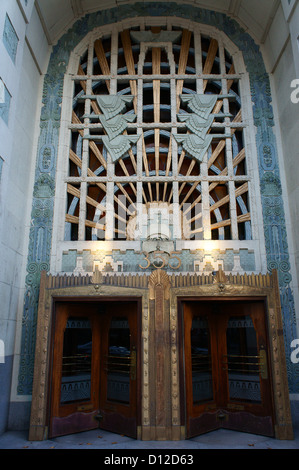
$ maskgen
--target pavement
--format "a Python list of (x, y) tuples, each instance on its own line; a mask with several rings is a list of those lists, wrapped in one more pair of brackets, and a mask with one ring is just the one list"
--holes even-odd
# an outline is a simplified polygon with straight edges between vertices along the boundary
[(111, 450), (118, 455), (118, 450), (148, 450), (152, 451), (157, 450), (166, 450), (170, 453), (181, 453), (185, 450), (194, 451), (206, 449), (254, 449), (299, 450), (299, 428), (294, 428), (294, 440), (288, 441), (283, 441), (272, 438), (222, 429), (208, 433), (198, 437), (182, 441), (143, 441), (137, 440), (124, 436), (104, 431), (100, 429), (64, 436), (42, 441), (28, 441), (27, 432), (6, 432), (0, 436), (0, 449), (28, 449), (35, 450), (42, 449), (47, 450), (54, 449), (58, 450), (75, 449), (85, 449)]

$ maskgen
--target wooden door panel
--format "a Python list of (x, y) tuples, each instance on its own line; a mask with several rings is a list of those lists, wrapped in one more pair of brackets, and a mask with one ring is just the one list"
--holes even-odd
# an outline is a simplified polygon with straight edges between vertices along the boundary
[[(52, 375), (49, 436), (53, 437), (98, 428), (99, 426), (110, 431), (137, 437), (137, 302), (112, 302), (60, 302), (56, 304)], [(127, 322), (127, 339), (122, 328), (120, 336), (122, 343), (118, 344), (108, 344), (117, 329), (110, 328), (112, 324), (119, 326)]]
[[(187, 428), (187, 436), (192, 437), (220, 427), (270, 436), (274, 436), (272, 392), (269, 372), (270, 368), (267, 344), (267, 335), (263, 302), (239, 302), (212, 302), (198, 301), (198, 302), (184, 302), (184, 321), (186, 396)], [(193, 372), (192, 365), (192, 348), (195, 344), (190, 333), (197, 320), (208, 320), (210, 338), (213, 386), (214, 394), (207, 402), (195, 403), (194, 398), (194, 385), (192, 379)], [(199, 374), (198, 380), (199, 384), (204, 379), (204, 374)]]
[(218, 394), (217, 385), (213, 378), (218, 372), (217, 362), (215, 359), (216, 336), (214, 330), (214, 325), (211, 318), (211, 312), (208, 307), (204, 308), (198, 303), (186, 303), (184, 307), (185, 315), (185, 374), (186, 380), (186, 401), (188, 426), (188, 437), (198, 435), (219, 428), (219, 423), (215, 414), (216, 402)]
[[(226, 332), (227, 338), (226, 353), (232, 353), (231, 348), (235, 348), (235, 358), (231, 357), (224, 372), (224, 378), (227, 382), (229, 391), (226, 409), (227, 416), (222, 427), (270, 436), (274, 436), (274, 430), (272, 412), (273, 407), (272, 402), (271, 383), (269, 375), (267, 341), (264, 307), (262, 302), (237, 303), (237, 302), (224, 310), (223, 314), (227, 319)], [(229, 331), (237, 330), (239, 336), (238, 340), (233, 341), (229, 336)], [(222, 330), (223, 337), (226, 331)], [(233, 343), (230, 347), (229, 342)]]
[(218, 417), (218, 410), (216, 411), (203, 411), (197, 418), (196, 416), (188, 418), (188, 438), (190, 438), (216, 430), (221, 427), (221, 423)]
[(137, 434), (136, 413), (137, 415), (137, 352), (137, 303), (129, 303), (122, 304), (121, 309), (115, 309), (110, 305), (106, 313), (103, 328), (103, 337), (101, 353), (105, 363), (101, 369), (101, 381), (102, 385), (100, 393), (100, 427), (107, 430), (121, 433), (136, 438)]
[(65, 303), (56, 304), (55, 325), (55, 332), (53, 350), (53, 371), (52, 376), (50, 437), (77, 432), (84, 430), (97, 428), (98, 424), (95, 418), (98, 412), (99, 403), (98, 392), (98, 384), (99, 366), (98, 362), (99, 350), (99, 336), (98, 319), (91, 307), (87, 311), (77, 304)]

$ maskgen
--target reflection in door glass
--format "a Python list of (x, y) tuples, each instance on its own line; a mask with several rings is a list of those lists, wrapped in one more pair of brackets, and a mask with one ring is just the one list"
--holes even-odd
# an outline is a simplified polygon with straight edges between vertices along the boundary
[(131, 360), (130, 353), (130, 333), (129, 324), (127, 318), (120, 317), (120, 318), (112, 317), (109, 333), (109, 344), (108, 359), (106, 363), (107, 369), (107, 399), (113, 401), (125, 403), (129, 403), (130, 393), (130, 364)]
[(250, 316), (245, 317), (230, 317), (227, 328), (227, 356), (224, 362), (228, 371), (229, 389), (230, 399), (254, 402), (261, 402), (259, 367), (259, 361), (257, 345), (256, 334), (253, 323)]
[(192, 322), (191, 335), (191, 345), (192, 367), (192, 377), (193, 399), (193, 404), (206, 401), (213, 400), (213, 386), (212, 379), (211, 358), (210, 335), (208, 322), (206, 317), (194, 317)]
[(61, 393), (61, 403), (70, 403), (75, 401), (90, 400), (91, 372), (92, 335), (91, 326), (89, 320), (85, 318), (69, 317), (64, 334), (62, 366)]

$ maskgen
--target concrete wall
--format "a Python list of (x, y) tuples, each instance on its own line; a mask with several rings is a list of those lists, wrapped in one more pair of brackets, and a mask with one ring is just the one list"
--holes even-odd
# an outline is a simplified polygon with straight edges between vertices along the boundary
[[(297, 305), (296, 318), (299, 326), (298, 296), (299, 262), (299, 239), (298, 235), (299, 225), (299, 135), (298, 131), (299, 125), (299, 103), (292, 102), (291, 93), (295, 91), (291, 86), (292, 82), (299, 78), (299, 1), (292, 1), (290, 8), (288, 2), (283, 0), (277, 12), (267, 37), (264, 47), (264, 56), (272, 81), (272, 90), (273, 104), (276, 120), (276, 132), (278, 147), (282, 156), (280, 161), (282, 178), (282, 184), (287, 196), (285, 200), (285, 207), (287, 218), (287, 225), (289, 238), (290, 260), (298, 277), (293, 276), (293, 288)], [(297, 87), (298, 91), (297, 95), (299, 99), (299, 80)]]
[(10, 100), (1, 105), (5, 108), (5, 114), (0, 115), (0, 154), (2, 166), (0, 185), (0, 296), (1, 301), (0, 318), (0, 339), (4, 342), (5, 356), (0, 365), (0, 434), (7, 426), (10, 396), (12, 366), (15, 343), (16, 328), (19, 308), (23, 298), (24, 272), (28, 246), (28, 230), (30, 222), (31, 200), (36, 151), (35, 135), (39, 122), (39, 106), (41, 95), (42, 73), (45, 71), (49, 55), (49, 47), (40, 24), (33, 0), (29, 0), (26, 5), (24, 1), (1, 0), (0, 9), (0, 78), (10, 96)]

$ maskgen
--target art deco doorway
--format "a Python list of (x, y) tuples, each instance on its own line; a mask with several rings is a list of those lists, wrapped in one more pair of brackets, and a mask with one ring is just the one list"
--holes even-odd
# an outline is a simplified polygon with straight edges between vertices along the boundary
[[(285, 356), (282, 319), (279, 301), (278, 277), (275, 271), (270, 274), (226, 276), (221, 270), (214, 275), (168, 275), (165, 271), (157, 269), (149, 275), (104, 275), (97, 270), (92, 276), (53, 276), (42, 273), (37, 324), (37, 336), (29, 440), (42, 440), (52, 435), (80, 431), (82, 422), (145, 440), (180, 440), (221, 427), (259, 434), (270, 435), (279, 439), (293, 439), (292, 425)], [(78, 372), (78, 362), (73, 363), (74, 346), (81, 346), (79, 361), (83, 361), (84, 374), (90, 374), (90, 385), (82, 386), (85, 397), (73, 395), (71, 400), (67, 393), (74, 393), (72, 384), (69, 390), (67, 385)], [(92, 348), (87, 348), (92, 337)], [(122, 381), (118, 376), (121, 369)]]
[(264, 301), (255, 299), (218, 301), (212, 300), (184, 301), (184, 338), (186, 394), (186, 433), (189, 438), (215, 429), (224, 428), (270, 436), (274, 436), (273, 415), (273, 403), (268, 358), (269, 357), (264, 308)]
[(86, 301), (60, 301), (55, 304), (53, 355), (50, 408), (49, 433), (50, 437), (82, 431), (90, 429), (100, 428), (137, 438), (137, 302), (131, 301), (90, 302)]

